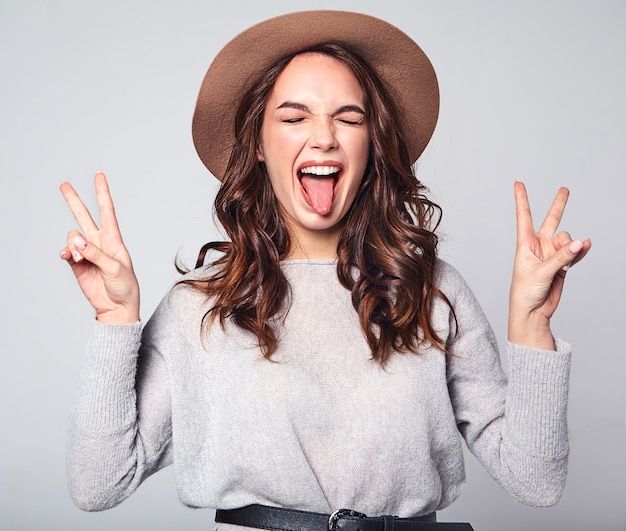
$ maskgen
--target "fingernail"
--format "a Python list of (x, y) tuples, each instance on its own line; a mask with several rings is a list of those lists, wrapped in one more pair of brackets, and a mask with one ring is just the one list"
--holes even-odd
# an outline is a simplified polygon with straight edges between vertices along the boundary
[(60, 256), (63, 260), (67, 260), (69, 257), (69, 252), (65, 249), (60, 252)]
[(82, 257), (78, 251), (74, 251), (73, 250), (72, 255), (74, 262), (78, 262), (82, 260)]
[(578, 240), (574, 240), (569, 244), (568, 251), (573, 254), (575, 254), (579, 252), (582, 248), (583, 247), (583, 243), (582, 242)]
[(87, 245), (87, 241), (83, 238), (80, 236), (76, 236), (73, 241), (74, 245), (78, 248), (82, 250), (86, 249)]
[(571, 265), (572, 264), (567, 264), (562, 267), (562, 269), (565, 273), (566, 272), (570, 269)]

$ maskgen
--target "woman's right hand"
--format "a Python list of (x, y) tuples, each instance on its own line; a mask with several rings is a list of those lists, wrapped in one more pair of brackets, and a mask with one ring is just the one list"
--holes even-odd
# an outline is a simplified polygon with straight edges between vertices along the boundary
[(97, 226), (88, 210), (72, 186), (68, 182), (61, 184), (60, 189), (82, 232), (74, 230), (68, 234), (67, 245), (59, 254), (70, 265), (84, 294), (95, 310), (97, 319), (106, 324), (127, 324), (139, 321), (139, 308), (140, 304), (139, 287), (133, 268), (130, 256), (122, 240), (106, 178), (102, 171), (95, 174), (95, 186), (100, 216), (101, 228)]

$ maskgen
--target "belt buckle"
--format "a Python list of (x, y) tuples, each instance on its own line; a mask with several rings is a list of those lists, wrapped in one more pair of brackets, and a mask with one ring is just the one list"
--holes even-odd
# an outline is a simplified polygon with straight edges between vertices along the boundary
[(335, 511), (331, 514), (328, 520), (328, 531), (336, 531), (339, 520), (346, 517), (362, 518), (368, 518), (365, 514), (352, 510), (343, 508)]

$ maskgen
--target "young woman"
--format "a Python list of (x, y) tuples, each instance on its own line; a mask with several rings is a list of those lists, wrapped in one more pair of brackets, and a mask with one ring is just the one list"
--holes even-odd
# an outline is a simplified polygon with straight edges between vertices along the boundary
[(230, 240), (206, 245), (194, 271), (184, 274), (145, 326), (139, 321), (139, 287), (116, 221), (106, 179), (100, 172), (95, 179), (101, 222), (98, 227), (71, 185), (60, 187), (82, 231), (71, 231), (61, 257), (69, 262), (96, 315), (69, 433), (69, 477), (73, 498), (82, 509), (99, 510), (119, 504), (149, 475), (174, 462), (181, 501), (190, 506), (216, 508), (218, 522), (271, 529), (355, 529), (420, 528), (459, 495), (465, 481), (460, 435), (502, 488), (524, 503), (546, 506), (557, 502), (564, 484), (568, 454), (566, 415), (570, 347), (552, 336), (549, 321), (558, 304), (566, 271), (586, 254), (591, 246), (557, 230), (569, 192), (560, 188), (540, 230), (534, 231), (524, 185), (515, 183), (518, 241), (510, 293), (508, 378), (503, 374), (493, 334), (470, 289), (451, 266), (436, 257), (439, 213), (411, 168), (431, 137), (438, 112), (437, 80), (427, 57), (408, 36), (382, 20), (356, 13), (313, 11), (286, 15), (254, 25), (231, 41), (214, 60), (202, 84), (193, 123), (194, 141), (201, 159), (222, 184), (215, 202), (216, 213)]

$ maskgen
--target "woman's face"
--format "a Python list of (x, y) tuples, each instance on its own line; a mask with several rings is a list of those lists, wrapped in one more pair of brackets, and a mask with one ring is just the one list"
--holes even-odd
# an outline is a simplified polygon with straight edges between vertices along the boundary
[(274, 192), (286, 216), (288, 225), (295, 236), (320, 236), (325, 233), (337, 235), (341, 228), (340, 223), (354, 200), (364, 175), (369, 155), (369, 130), (366, 122), (363, 90), (347, 66), (332, 57), (314, 53), (307, 53), (295, 56), (276, 80), (265, 109), (258, 156), (265, 163)]

